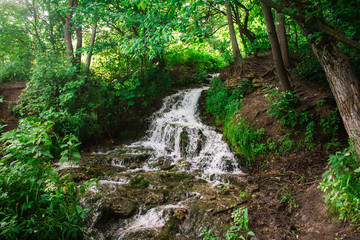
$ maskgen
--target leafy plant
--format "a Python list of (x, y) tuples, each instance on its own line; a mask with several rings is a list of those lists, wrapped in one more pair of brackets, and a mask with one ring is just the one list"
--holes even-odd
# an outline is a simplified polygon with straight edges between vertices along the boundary
[[(233, 218), (233, 222), (231, 227), (229, 228), (225, 234), (225, 239), (228, 240), (246, 239), (250, 236), (255, 236), (255, 235), (249, 228), (249, 221), (248, 210), (246, 207), (242, 207), (233, 211), (231, 217)], [(203, 236), (202, 240), (213, 240), (220, 239), (220, 237), (216, 234), (215, 227), (213, 229), (204, 227), (201, 232), (199, 236)]]
[(315, 138), (314, 134), (316, 125), (314, 121), (312, 121), (307, 125), (305, 135), (305, 143), (308, 149), (309, 149), (313, 148), (315, 144), (314, 143)]
[(282, 154), (284, 154), (290, 152), (294, 145), (294, 141), (290, 138), (291, 133), (289, 132), (285, 133), (287, 134), (281, 136), (278, 140), (278, 143), (280, 143), (279, 149), (279, 153)]
[(340, 119), (338, 115), (338, 111), (336, 108), (335, 110), (327, 112), (326, 116), (320, 119), (320, 124), (323, 130), (324, 134), (328, 136), (329, 140), (327, 144), (327, 149), (330, 149), (338, 147), (340, 145), (338, 137), (338, 132), (340, 124)]
[(329, 170), (323, 174), (323, 180), (319, 187), (324, 193), (326, 203), (328, 204), (330, 213), (337, 213), (339, 220), (348, 221), (360, 227), (360, 164), (359, 159), (350, 148), (329, 156)]
[(37, 119), (26, 118), (20, 121), (19, 128), (8, 132), (4, 133), (1, 139), (3, 146), (2, 152), (4, 156), (1, 160), (0, 175), (0, 237), (6, 239), (69, 239), (81, 238), (83, 234), (82, 224), (82, 220), (87, 210), (79, 205), (79, 194), (84, 191), (84, 187), (78, 188), (72, 181), (67, 181), (65, 177), (60, 177), (56, 171), (51, 167), (51, 163), (61, 156), (67, 156), (67, 159), (77, 160), (79, 156), (76, 147), (79, 141), (73, 136), (66, 137), (62, 142), (61, 146), (57, 145), (55, 136), (51, 133), (54, 123), (49, 121), (42, 122)]
[(206, 240), (216, 240), (219, 238), (216, 236), (214, 236), (213, 229), (209, 228), (209, 229), (206, 227), (204, 227), (200, 233), (200, 236), (204, 237), (201, 239)]
[(255, 236), (255, 235), (249, 228), (248, 209), (244, 207), (241, 207), (232, 212), (233, 223), (234, 225), (226, 232), (225, 236), (226, 240), (232, 240), (241, 239), (245, 240), (246, 239), (250, 236)]
[(7, 62), (0, 65), (0, 83), (15, 82), (25, 82), (30, 80), (30, 75), (31, 77), (30, 70), (31, 68), (30, 59), (26, 59), (26, 57), (24, 58), (18, 58), (15, 60), (11, 62)]
[(277, 192), (276, 197), (280, 196), (280, 203), (285, 203), (287, 207), (290, 211), (295, 208), (298, 208), (299, 206), (296, 202), (296, 198), (294, 193), (289, 187), (287, 184), (283, 183), (283, 185)]
[(282, 125), (287, 126), (295, 127), (296, 126), (301, 126), (308, 122), (309, 118), (309, 114), (307, 111), (303, 111), (296, 109), (298, 105), (300, 99), (294, 92), (288, 91), (283, 91), (280, 94), (276, 88), (267, 88), (266, 91), (265, 96), (270, 99), (271, 98), (272, 100), (269, 106), (268, 114), (275, 116)]
[(229, 122), (225, 123), (224, 129), (224, 133), (223, 138), (227, 141), (232, 145), (236, 153), (241, 154), (245, 156), (249, 162), (257, 155), (263, 154), (266, 150), (266, 144), (260, 143), (263, 138), (264, 134), (264, 129), (254, 130), (246, 121), (246, 120), (239, 115), (235, 115)]

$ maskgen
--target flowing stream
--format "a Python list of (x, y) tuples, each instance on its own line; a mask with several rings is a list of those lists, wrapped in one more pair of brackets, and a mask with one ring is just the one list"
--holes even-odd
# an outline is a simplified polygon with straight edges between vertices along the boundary
[[(93, 152), (89, 158), (85, 159), (87, 165), (93, 167), (103, 174), (99, 178), (98, 184), (90, 189), (93, 197), (86, 200), (86, 204), (91, 206), (92, 210), (88, 217), (89, 239), (140, 239), (151, 236), (150, 232), (157, 232), (166, 225), (170, 217), (176, 215), (176, 219), (180, 219), (180, 212), (189, 213), (187, 207), (191, 202), (205, 198), (197, 191), (202, 191), (201, 186), (207, 185), (207, 188), (221, 183), (223, 175), (242, 175), (240, 167), (237, 160), (227, 145), (222, 139), (222, 135), (201, 122), (197, 105), (201, 94), (207, 87), (183, 90), (164, 98), (162, 108), (153, 114), (150, 126), (145, 137), (141, 140), (128, 145), (115, 148), (111, 150)], [(190, 227), (183, 227), (182, 231), (186, 234)], [(177, 193), (174, 189), (180, 189)]]

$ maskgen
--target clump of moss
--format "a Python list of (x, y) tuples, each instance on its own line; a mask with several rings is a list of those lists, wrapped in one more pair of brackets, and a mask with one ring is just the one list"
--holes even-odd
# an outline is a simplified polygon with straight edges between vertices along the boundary
[(148, 180), (141, 175), (139, 175), (135, 176), (135, 177), (131, 179), (130, 184), (131, 186), (136, 188), (143, 189), (147, 188), (149, 185), (149, 180)]

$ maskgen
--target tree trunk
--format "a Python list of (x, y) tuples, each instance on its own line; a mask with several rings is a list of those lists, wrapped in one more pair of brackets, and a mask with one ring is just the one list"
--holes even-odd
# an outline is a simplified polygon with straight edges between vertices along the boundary
[(236, 37), (233, 23), (232, 16), (230, 1), (229, 3), (228, 0), (225, 1), (225, 2), (227, 13), (228, 26), (229, 26), (230, 39), (231, 41), (234, 58), (234, 63), (235, 65), (240, 67), (243, 65), (243, 61), (239, 48)]
[[(70, 9), (68, 13), (65, 17), (64, 22), (64, 37), (66, 46), (66, 50), (68, 61), (71, 63), (73, 63), (74, 57), (73, 47), (72, 43), (71, 26), (72, 12)], [(68, 0), (68, 6), (69, 8), (73, 7), (73, 0)]]
[(81, 62), (82, 48), (82, 27), (80, 26), (75, 30), (76, 32), (76, 40), (77, 38), (76, 47), (74, 63), (77, 69), (78, 69), (79, 71)]
[(287, 74), (282, 57), (282, 56), (277, 36), (276, 32), (273, 18), (271, 10), (271, 8), (267, 5), (262, 2), (261, 1), (261, 5), (265, 19), (267, 31), (268, 31), (268, 35), (271, 45), (272, 52), (280, 82), (283, 91), (285, 91), (292, 90), (291, 85), (287, 76)]
[(241, 17), (238, 7), (239, 6), (236, 6), (235, 11), (235, 17), (236, 23), (238, 26), (239, 31), (240, 35), (244, 48), (245, 49), (247, 49), (246, 41), (244, 37), (244, 35), (242, 31), (240, 16)]
[[(77, 39), (76, 46), (75, 57), (74, 62), (75, 67), (76, 65), (77, 70), (80, 70), (81, 65), (82, 47), (82, 28), (81, 23), (78, 19), (76, 29), (75, 28), (76, 35), (76, 41)], [(74, 7), (77, 7), (78, 5), (78, 0), (75, 0), (74, 3)]]
[(292, 66), (291, 65), (289, 54), (288, 44), (285, 27), (284, 19), (284, 15), (281, 13), (277, 11), (275, 11), (276, 22), (277, 26), (277, 34), (281, 51), (281, 52), (285, 67), (288, 69)]
[(51, 0), (47, 0), (49, 1), (46, 1), (46, 5), (48, 13), (49, 29), (49, 38), (51, 46), (51, 47), (54, 51), (56, 50), (54, 36), (54, 29), (53, 18), (53, 14), (51, 10)]
[(360, 84), (349, 58), (338, 48), (337, 44), (333, 41), (325, 34), (323, 34), (320, 41), (316, 41), (316, 39), (310, 39), (308, 35), (317, 33), (319, 30), (313, 27), (317, 25), (310, 22), (312, 21), (304, 22), (298, 21), (298, 24), (302, 29), (312, 48), (312, 49), (324, 70), (331, 89), (334, 96), (346, 130), (349, 136), (349, 138), (353, 140), (353, 145), (356, 152), (360, 155)]
[(90, 41), (89, 50), (88, 55), (87, 53), (86, 64), (86, 71), (87, 75), (89, 73), (91, 61), (93, 49), (95, 41), (96, 35), (97, 25), (97, 21), (96, 19), (92, 29), (92, 33)]

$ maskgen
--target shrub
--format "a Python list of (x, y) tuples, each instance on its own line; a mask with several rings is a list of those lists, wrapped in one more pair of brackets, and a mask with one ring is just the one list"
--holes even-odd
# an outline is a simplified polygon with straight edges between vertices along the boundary
[(230, 143), (233, 147), (236, 153), (241, 154), (245, 156), (249, 162), (257, 155), (264, 153), (266, 150), (266, 145), (259, 142), (264, 138), (264, 130), (262, 129), (258, 130), (254, 130), (246, 121), (246, 120), (239, 115), (235, 115), (231, 120), (225, 123), (224, 130), (224, 139)]
[(68, 66), (67, 63), (51, 56), (44, 56), (39, 58), (33, 70), (31, 79), (28, 83), (26, 92), (21, 97), (21, 103), (14, 109), (21, 117), (31, 116), (40, 117), (45, 120), (50, 120), (54, 122), (54, 130), (62, 136), (72, 133), (81, 138), (99, 134), (100, 130), (100, 126), (97, 117), (97, 108), (102, 104), (101, 91), (102, 89), (95, 79), (90, 78), (73, 68)]
[(50, 121), (43, 122), (38, 119), (27, 118), (20, 121), (19, 128), (8, 132), (4, 133), (1, 139), (3, 143), (3, 147), (2, 151), (5, 156), (1, 159), (0, 176), (0, 237), (4, 239), (80, 239), (83, 233), (82, 222), (86, 210), (79, 205), (79, 193), (85, 189), (79, 189), (74, 183), (65, 181), (51, 166), (52, 161), (61, 158), (63, 161), (79, 159), (80, 155), (77, 151), (78, 140), (73, 136), (68, 136), (61, 141), (56, 141), (57, 138), (51, 134), (54, 123)]
[(228, 88), (225, 87), (222, 82), (220, 78), (216, 78), (211, 81), (211, 88), (209, 89), (206, 101), (207, 111), (221, 119), (224, 119), (226, 115), (226, 106), (228, 105), (229, 101), (230, 94)]
[(211, 81), (211, 87), (208, 92), (208, 95), (206, 101), (207, 111), (216, 116), (220, 122), (227, 118), (231, 118), (233, 115), (240, 107), (241, 100), (246, 96), (246, 90), (252, 87), (252, 84), (246, 81), (240, 82), (237, 88), (236, 88), (231, 92), (222, 82), (220, 78), (216, 78)]
[(225, 61), (218, 56), (209, 54), (209, 53), (201, 50), (197, 50), (190, 48), (186, 49), (175, 47), (165, 56), (166, 58), (167, 69), (171, 72), (176, 72), (178, 75), (173, 79), (175, 84), (178, 85), (190, 83), (201, 83), (205, 77), (208, 72), (215, 72), (220, 70), (220, 68), (224, 66)]
[(309, 113), (306, 111), (301, 111), (295, 108), (299, 105), (298, 104), (300, 99), (294, 92), (290, 91), (284, 91), (279, 93), (277, 89), (270, 89), (272, 88), (266, 90), (266, 96), (273, 99), (269, 106), (268, 114), (275, 116), (282, 125), (294, 127), (297, 126), (303, 126), (309, 119)]
[(3, 63), (0, 67), (0, 83), (15, 82), (24, 82), (29, 80), (31, 75), (30, 72), (30, 64), (26, 61), (23, 59), (19, 59), (13, 62), (11, 62)]
[[(255, 236), (255, 234), (249, 229), (249, 225), (248, 210), (246, 207), (240, 207), (232, 212), (232, 216), (233, 220), (232, 226), (229, 228), (225, 234), (225, 238), (226, 240), (247, 239), (251, 236)], [(203, 236), (202, 240), (209, 240), (224, 239), (216, 234), (216, 229), (208, 229), (205, 227), (201, 230), (200, 236)]]
[(342, 152), (338, 152), (334, 155), (329, 155), (329, 170), (323, 174), (323, 180), (319, 187), (324, 193), (326, 203), (328, 204), (330, 213), (337, 213), (340, 220), (348, 221), (360, 227), (360, 165), (359, 158), (353, 153), (351, 149), (346, 149)]

